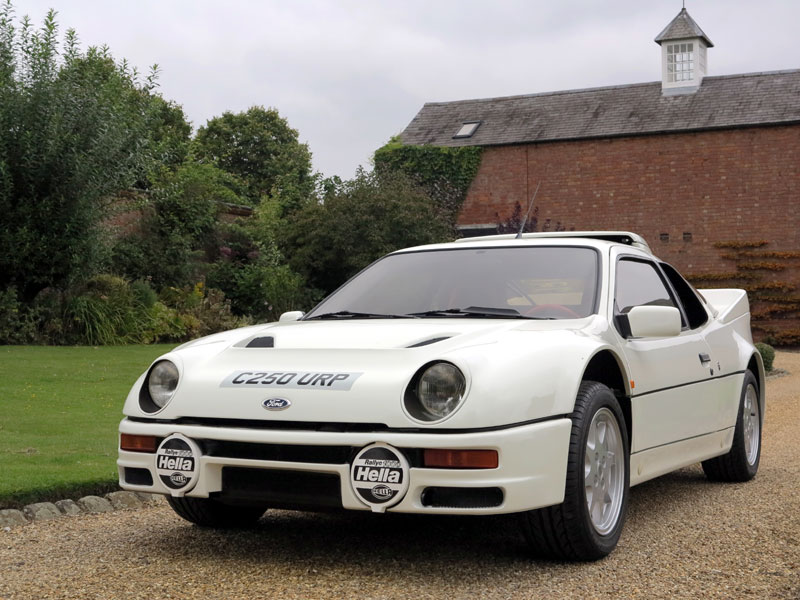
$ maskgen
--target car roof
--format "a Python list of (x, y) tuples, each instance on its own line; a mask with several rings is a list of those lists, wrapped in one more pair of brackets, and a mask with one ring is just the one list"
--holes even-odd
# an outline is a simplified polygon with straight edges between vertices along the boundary
[(616, 245), (636, 248), (652, 255), (652, 251), (643, 237), (635, 233), (622, 231), (565, 231), (561, 232), (542, 232), (515, 234), (507, 234), (462, 238), (450, 243), (433, 244), (404, 249), (397, 252), (428, 250), (438, 250), (452, 248), (512, 246), (563, 245), (573, 245), (577, 242), (584, 246), (599, 248), (605, 248)]

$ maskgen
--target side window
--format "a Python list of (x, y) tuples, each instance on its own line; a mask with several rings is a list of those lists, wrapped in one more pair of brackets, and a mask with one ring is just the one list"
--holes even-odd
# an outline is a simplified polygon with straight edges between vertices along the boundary
[(669, 280), (679, 299), (684, 308), (691, 330), (699, 327), (708, 321), (708, 315), (703, 305), (702, 301), (691, 285), (671, 266), (665, 263), (661, 263), (660, 266)]
[[(615, 300), (616, 325), (621, 334), (627, 337), (630, 333), (625, 315), (635, 306), (647, 305), (656, 306), (670, 306), (678, 308), (654, 264), (647, 261), (628, 259), (620, 259), (617, 264)], [(620, 314), (624, 318), (619, 318)]]
[(658, 273), (654, 265), (648, 262), (627, 259), (623, 259), (618, 262), (616, 284), (616, 307), (619, 312), (625, 314), (633, 307), (642, 305), (675, 306), (673, 301), (664, 283)]

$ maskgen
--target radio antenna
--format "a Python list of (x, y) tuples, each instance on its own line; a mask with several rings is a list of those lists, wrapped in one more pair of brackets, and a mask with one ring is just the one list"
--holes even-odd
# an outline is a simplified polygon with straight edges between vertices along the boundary
[(530, 201), (528, 209), (526, 214), (524, 218), (521, 223), (519, 231), (516, 236), (515, 239), (521, 238), (525, 225), (527, 222), (532, 209), (535, 198), (538, 192), (539, 187), (542, 181), (540, 180), (534, 193)]

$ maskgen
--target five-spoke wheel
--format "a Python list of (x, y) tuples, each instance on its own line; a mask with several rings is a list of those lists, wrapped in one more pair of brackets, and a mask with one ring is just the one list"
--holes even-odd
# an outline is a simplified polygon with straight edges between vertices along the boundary
[(571, 417), (572, 427), (569, 447), (564, 501), (558, 505), (525, 512), (522, 516), (522, 527), (533, 554), (543, 557), (567, 560), (595, 560), (605, 556), (614, 549), (620, 537), (624, 521), (629, 487), (629, 446), (627, 429), (619, 402), (612, 391), (605, 385), (594, 381), (583, 381), (580, 387)]

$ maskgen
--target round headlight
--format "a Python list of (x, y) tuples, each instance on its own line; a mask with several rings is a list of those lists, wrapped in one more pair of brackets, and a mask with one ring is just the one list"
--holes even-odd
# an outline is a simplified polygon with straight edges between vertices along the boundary
[(438, 420), (447, 417), (457, 408), (463, 399), (466, 387), (466, 383), (463, 373), (454, 365), (449, 363), (441, 362), (428, 367), (422, 374), (417, 384), (416, 394), (422, 408), (428, 415), (428, 419)]
[(172, 397), (178, 384), (179, 375), (177, 367), (171, 362), (167, 360), (162, 360), (154, 365), (150, 372), (147, 382), (149, 394), (152, 401), (159, 409), (164, 407)]

